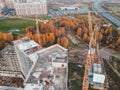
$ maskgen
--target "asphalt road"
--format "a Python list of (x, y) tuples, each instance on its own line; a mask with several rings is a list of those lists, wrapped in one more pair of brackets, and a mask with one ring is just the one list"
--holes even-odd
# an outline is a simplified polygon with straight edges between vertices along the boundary
[(106, 11), (102, 8), (101, 8), (100, 4), (106, 1), (104, 0), (99, 0), (93, 4), (93, 7), (96, 11), (98, 13), (102, 16), (109, 20), (110, 21), (114, 24), (119, 28), (120, 28), (120, 20), (119, 20), (114, 16), (110, 14), (110, 13)]

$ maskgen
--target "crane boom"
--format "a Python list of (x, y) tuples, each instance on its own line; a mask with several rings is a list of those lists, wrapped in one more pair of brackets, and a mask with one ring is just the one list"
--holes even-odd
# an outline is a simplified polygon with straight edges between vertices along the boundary
[(91, 65), (91, 60), (92, 62), (91, 57), (91, 48), (93, 37), (93, 33), (94, 35), (92, 28), (92, 24), (90, 12), (88, 12), (88, 17), (89, 31), (90, 39), (89, 46), (89, 50), (87, 55), (86, 56), (85, 70), (83, 79), (83, 83), (82, 90), (88, 90), (89, 86), (88, 77), (88, 72), (90, 71)]

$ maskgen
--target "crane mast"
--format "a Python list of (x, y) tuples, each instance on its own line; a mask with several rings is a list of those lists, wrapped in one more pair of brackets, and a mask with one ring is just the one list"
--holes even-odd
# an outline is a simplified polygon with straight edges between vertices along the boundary
[(88, 14), (88, 23), (89, 27), (88, 25), (89, 31), (90, 41), (89, 42), (89, 46), (88, 55), (87, 53), (86, 58), (85, 69), (83, 81), (83, 85), (82, 90), (88, 90), (89, 86), (88, 78), (88, 74), (90, 70), (92, 67), (91, 66), (93, 63), (92, 58), (93, 60), (93, 56), (95, 52), (95, 49), (96, 45), (93, 45), (97, 42), (96, 41), (95, 29), (92, 28), (92, 24), (91, 15), (89, 11)]

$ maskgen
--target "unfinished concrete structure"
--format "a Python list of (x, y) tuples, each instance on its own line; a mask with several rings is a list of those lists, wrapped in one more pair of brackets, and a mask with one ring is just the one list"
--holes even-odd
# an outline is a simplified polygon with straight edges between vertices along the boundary
[(17, 55), (15, 51), (14, 46), (10, 45), (6, 46), (2, 51), (1, 49), (1, 53), (4, 59), (6, 64), (6, 68), (3, 69), (5, 70), (18, 71), (20, 71), (20, 64), (19, 66)]
[[(67, 49), (64, 48), (57, 44), (49, 47), (47, 48), (43, 48), (35, 42), (26, 37), (19, 40), (13, 41), (14, 45), (14, 47), (10, 45), (9, 45), (4, 49), (2, 50), (2, 54), (3, 52), (5, 53), (1, 55), (1, 60), (5, 59), (8, 60), (7, 64), (13, 71), (13, 72), (9, 71), (11, 70), (5, 71), (0, 71), (1, 76), (0, 77), (1, 81), (0, 82), (0, 89), (7, 89), (9, 90), (10, 87), (10, 89), (19, 90), (67, 90), (68, 69), (68, 53)], [(21, 72), (14, 71), (14, 69), (15, 71), (17, 66), (20, 68), (17, 70)], [(15, 62), (19, 65), (13, 65), (15, 63), (12, 61), (17, 61)], [(18, 84), (16, 80), (20, 81), (19, 82)], [(6, 56), (7, 53), (10, 56)], [(17, 84), (13, 83), (16, 82)], [(8, 79), (8, 80), (6, 79), (7, 77)], [(12, 54), (13, 54), (13, 58), (12, 55)], [(14, 53), (10, 53), (12, 52)], [(16, 59), (13, 59), (14, 58)], [(14, 60), (11, 60), (12, 59)]]
[(25, 83), (25, 90), (32, 90), (36, 89), (45, 90), (67, 90), (67, 86), (68, 70), (68, 60), (67, 49), (64, 48), (57, 44), (52, 46), (51, 46), (47, 48), (41, 50), (37, 52), (35, 56), (37, 56), (36, 59), (34, 66), (31, 68), (30, 72), (27, 77)]
[(24, 37), (26, 38), (23, 38), (19, 40), (17, 40), (13, 42), (14, 44), (15, 50), (17, 54), (18, 60), (19, 65), (20, 63), (20, 67), (21, 71), (25, 77), (26, 77), (29, 72), (29, 71), (34, 63), (34, 59), (36, 56), (31, 55), (42, 48), (42, 47), (32, 40), (28, 39), (30, 38)]
[(23, 81), (24, 77), (21, 72), (19, 62), (18, 64), (18, 60), (17, 55), (15, 51), (14, 46), (10, 45), (6, 46), (2, 51), (1, 49), (0, 56), (0, 90), (23, 90)]

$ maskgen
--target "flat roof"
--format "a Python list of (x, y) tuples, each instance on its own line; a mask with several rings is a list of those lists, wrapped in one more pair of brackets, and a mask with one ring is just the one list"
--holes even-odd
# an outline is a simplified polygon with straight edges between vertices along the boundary
[[(26, 83), (27, 83), (25, 88), (27, 88), (24, 90), (27, 90), (29, 88), (32, 90), (31, 88), (35, 88), (34, 85), (35, 85), (37, 90), (37, 88), (39, 89), (44, 87), (40, 86), (37, 85), (41, 84), (42, 85), (43, 83), (45, 89), (46, 84), (50, 84), (48, 85), (52, 87), (49, 87), (49, 90), (54, 87), (53, 83), (55, 84), (55, 88), (61, 88), (61, 90), (66, 90), (66, 87), (65, 86), (67, 82), (67, 71), (66, 71), (67, 69), (66, 68), (62, 68), (62, 66), (58, 68), (54, 66), (53, 66), (52, 62), (53, 64), (52, 60), (53, 61), (52, 59), (56, 60), (56, 62), (61, 63), (67, 63), (67, 60), (62, 60), (64, 59), (68, 59), (64, 57), (68, 56), (67, 55), (66, 51), (68, 50), (64, 48), (57, 44), (52, 46), (51, 46), (47, 48), (40, 50), (36, 52), (35, 52), (38, 57), (37, 61), (36, 62), (30, 72), (30, 76), (29, 74), (27, 80), (26, 78)], [(34, 53), (33, 56), (30, 56), (34, 58)], [(35, 84), (33, 85), (31, 87), (31, 84)], [(57, 58), (58, 57), (60, 58)]]
[(35, 42), (36, 41), (31, 40), (28, 42), (21, 43), (17, 45), (20, 50), (26, 50), (30, 48), (32, 48), (40, 45)]
[(105, 81), (105, 75), (101, 74), (95, 74), (94, 72), (93, 77), (93, 82), (98, 83), (104, 83)]
[(10, 77), (4, 76), (0, 76), (0, 86), (7, 86), (12, 87), (23, 88), (24, 87), (23, 84), (23, 79), (18, 77)]
[(77, 8), (79, 7), (71, 6), (67, 6), (65, 7), (59, 7), (62, 8), (73, 9)]
[(96, 73), (101, 73), (102, 72), (102, 68), (101, 64), (94, 63), (93, 66), (93, 72)]
[(36, 62), (38, 59), (38, 55), (35, 53), (32, 54), (27, 57), (29, 57), (31, 61)]

